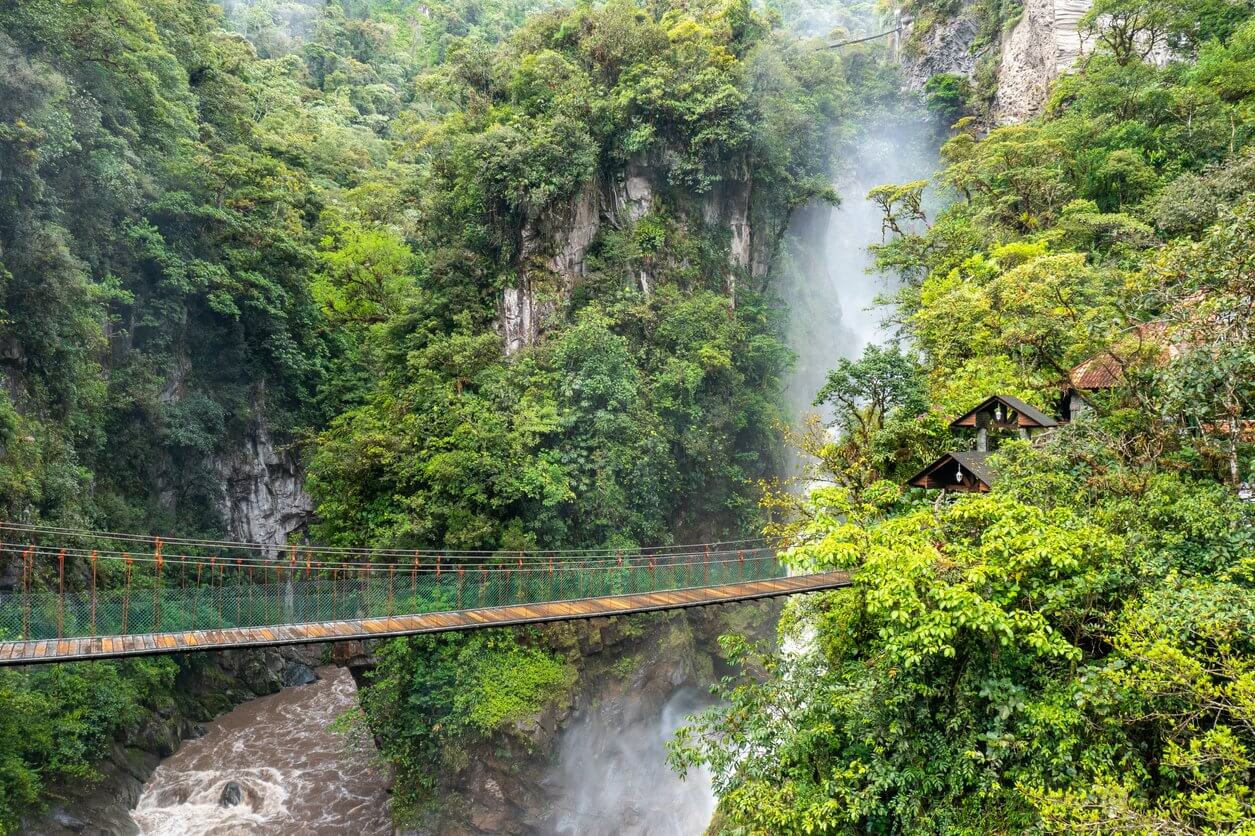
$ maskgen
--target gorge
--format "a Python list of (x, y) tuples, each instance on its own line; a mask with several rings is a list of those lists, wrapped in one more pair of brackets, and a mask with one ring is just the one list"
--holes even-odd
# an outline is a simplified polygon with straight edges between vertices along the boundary
[[(0, 597), (28, 602), (23, 625), (0, 627), (0, 642), (28, 628), (31, 594), (91, 594), (94, 633), (97, 587), (158, 599), (163, 559), (178, 567), (192, 538), (225, 554), (239, 540), (296, 577), (302, 549), (329, 549), (389, 572), (395, 555), (456, 555), (475, 571), (523, 569), (523, 555), (620, 555), (644, 546), (768, 539), (792, 572), (850, 571), (854, 586), (793, 599), (400, 638), (0, 669), (0, 833), (200, 833), (611, 834), (941, 832), (1245, 833), (1255, 819), (1255, 742), (1250, 729), (1255, 549), (1255, 351), (1250, 330), (1255, 168), (1249, 144), (1255, 31), (1250, 4), (1233, 0), (908, 0), (888, 5), (807, 0), (436, 0), (25, 0), (0, 7)], [(1062, 392), (1085, 406), (1031, 439), (995, 438), (986, 491), (967, 496), (907, 486), (922, 467), (975, 441), (950, 421), (994, 393), (1055, 416)], [(122, 532), (156, 533), (171, 545), (98, 563)], [(26, 530), (86, 532), (80, 549), (36, 548)]]

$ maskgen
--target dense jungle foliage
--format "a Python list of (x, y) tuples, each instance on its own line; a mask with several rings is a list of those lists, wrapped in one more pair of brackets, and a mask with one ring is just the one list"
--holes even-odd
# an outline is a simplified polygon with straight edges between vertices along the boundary
[[(721, 798), (720, 833), (1255, 833), (1255, 503), (1238, 497), (1255, 478), (1255, 158), (1250, 150), (1255, 84), (1255, 22), (1248, 4), (1101, 0), (1084, 20), (1096, 49), (1055, 84), (1044, 117), (983, 135), (963, 119), (942, 151), (944, 167), (932, 185), (953, 201), (939, 213), (926, 211), (922, 182), (884, 186), (872, 192), (893, 235), (877, 252), (880, 265), (903, 279), (894, 314), (905, 349), (877, 347), (835, 369), (821, 395), (836, 411), (840, 439), (811, 438), (822, 486), (776, 528), (794, 544), (789, 557), (798, 568), (848, 569), (855, 586), (797, 603), (787, 621), (805, 649), (776, 658), (731, 639), (728, 648), (768, 676), (725, 680), (722, 704), (683, 730), (672, 752), (678, 766), (709, 765)], [(993, 393), (1018, 396), (1052, 413), (1074, 367), (1094, 356), (1114, 374), (1115, 387), (1082, 392), (1089, 404), (1079, 417), (1032, 444), (1004, 438), (992, 461), (997, 475), (990, 493), (942, 496), (900, 485), (942, 450), (970, 448), (971, 438), (953, 437), (946, 423)], [(772, 496), (775, 509), (794, 505), (787, 495)]]
[[(817, 399), (834, 409), (838, 434), (804, 437), (826, 483), (801, 505), (786, 491), (757, 492), (781, 466), (779, 386), (789, 364), (771, 266), (794, 209), (830, 199), (830, 155), (898, 91), (877, 44), (838, 53), (787, 33), (864, 32), (869, 4), (651, 0), (562, 5), (544, 0), (227, 0), (0, 0), (0, 519), (92, 528), (222, 536), (226, 460), (261, 432), (302, 461), (319, 516), (308, 536), (334, 544), (499, 550), (644, 544), (751, 534), (763, 525), (792, 542), (798, 568), (850, 568), (856, 587), (798, 603), (787, 626), (814, 637), (808, 650), (774, 658), (733, 639), (727, 645), (756, 675), (725, 683), (724, 702), (680, 738), (676, 763), (712, 767), (727, 833), (1004, 832), (1250, 833), (1255, 816), (1255, 510), (1236, 493), (1255, 478), (1248, 419), (1255, 417), (1252, 104), (1255, 93), (1255, 21), (1241, 0), (1098, 0), (1085, 22), (1094, 50), (1056, 85), (1042, 119), (987, 133), (963, 114), (985, 114), (995, 65), (984, 62), (973, 80), (938, 76), (924, 90), (931, 108), (956, 124), (934, 185), (947, 209), (933, 211), (921, 181), (875, 189), (890, 236), (876, 255), (902, 282), (893, 313), (902, 340), (838, 364)], [(399, 819), (431, 803), (432, 773), (471, 737), (489, 737), (573, 686), (562, 650), (507, 632), (391, 642), (362, 706), (396, 772)], [(50, 785), (90, 781), (106, 744), (175, 699), (176, 660), (0, 672), (0, 833), (47, 802)], [(940, 501), (899, 484), (954, 443), (947, 421), (994, 391), (1052, 410), (1075, 364), (1097, 355), (1120, 372), (1114, 389), (1087, 393), (1089, 411), (1039, 444), (1003, 443), (991, 494)], [(977, 3), (981, 43), (993, 44), (1018, 5)], [(956, 3), (908, 3), (921, 39)], [(530, 322), (508, 323), (509, 299), (527, 300)], [(9, 553), (0, 558), (0, 587), (16, 583)]]
[[(751, 533), (761, 520), (752, 482), (773, 473), (780, 455), (778, 385), (790, 359), (771, 294), (770, 258), (795, 207), (830, 197), (827, 159), (846, 117), (891, 94), (874, 65), (802, 46), (778, 25), (814, 8), (800, 3), (767, 15), (738, 0), (589, 4), (549, 11), (549, 2), (366, 0), (210, 3), (204, 0), (24, 0), (0, 7), (0, 519), (83, 528), (222, 536), (227, 461), (260, 433), (303, 461), (319, 516), (311, 537), (331, 543), (490, 549), (655, 543)], [(0, 737), (23, 743), (5, 748), (0, 828), (10, 828), (53, 781), (88, 778), (105, 742), (170, 697), (170, 665), (141, 663), (0, 674)], [(559, 274), (545, 233), (591, 192), (603, 216), (580, 266)], [(515, 354), (504, 352), (504, 293), (521, 288), (532, 297), (538, 323)], [(487, 671), (534, 655), (509, 638), (467, 645)], [(733, 258), (728, 196), (742, 196), (755, 259)], [(465, 676), (462, 651), (428, 648), (431, 676)], [(653, 195), (635, 215), (621, 203), (629, 167)], [(496, 715), (486, 707), (440, 704), (480, 729)], [(88, 571), (70, 560), (71, 587)], [(15, 583), (7, 551), (2, 584)]]

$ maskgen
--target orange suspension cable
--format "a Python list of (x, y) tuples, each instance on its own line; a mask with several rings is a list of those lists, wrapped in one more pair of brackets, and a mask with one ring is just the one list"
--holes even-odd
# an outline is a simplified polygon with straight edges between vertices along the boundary
[(155, 564), (154, 575), (155, 573), (155, 582), (153, 590), (153, 608), (155, 629), (160, 632), (161, 626), (161, 618), (160, 597), (162, 570), (162, 540), (158, 538), (155, 544), (154, 554)]
[(201, 591), (201, 582), (202, 564), (198, 563), (196, 566), (196, 581), (195, 585), (193, 610), (197, 618), (199, 617), (199, 607)]
[[(31, 533), (82, 539), (87, 538), (139, 543), (149, 543), (157, 539), (154, 535), (31, 525), (5, 522), (4, 526), (12, 530)], [(165, 543), (195, 547), (224, 547), (234, 550), (257, 551), (268, 551), (273, 548), (273, 544), (174, 537), (164, 537)], [(354, 548), (322, 546), (313, 548), (316, 552), (329, 554), (398, 556), (404, 554), (408, 557), (408, 552), (367, 548)], [(681, 544), (647, 547), (649, 552), (658, 554), (695, 549), (697, 545), (736, 546), (743, 544), (768, 542), (763, 538), (747, 539), (704, 544)], [(607, 556), (613, 550), (606, 548), (583, 548), (579, 549), (552, 549), (539, 551), (533, 555), (537, 559), (556, 554), (564, 555)], [(497, 553), (492, 550), (459, 550), (454, 554), (465, 557), (490, 557)]]
[(125, 576), (124, 590), (121, 617), (121, 628), (120, 632), (125, 635), (128, 631), (129, 601), (130, 594), (132, 567), (132, 562), (129, 554), (124, 553), (125, 565), (124, 572)]
[(63, 637), (64, 627), (65, 587), (65, 570), (64, 566), (65, 558), (65, 552), (63, 549), (58, 556), (58, 587), (59, 591), (58, 602), (57, 631), (58, 638)]
[(388, 571), (388, 585), (387, 608), (387, 614), (390, 618), (394, 613), (394, 568), (390, 563)]
[(95, 550), (93, 550), (90, 558), (91, 564), (91, 597), (90, 620), (91, 635), (95, 636), (97, 632), (97, 556)]
[(30, 640), (31, 592), (33, 569), (34, 547), (30, 546), (23, 553), (22, 558), (23, 612), (22, 634), (24, 639)]

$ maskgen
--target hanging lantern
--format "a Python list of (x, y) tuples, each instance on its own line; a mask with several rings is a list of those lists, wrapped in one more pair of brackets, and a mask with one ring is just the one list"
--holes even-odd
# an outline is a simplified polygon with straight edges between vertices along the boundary
[(961, 484), (963, 480), (963, 473), (961, 465), (956, 466), (955, 481), (956, 484)]

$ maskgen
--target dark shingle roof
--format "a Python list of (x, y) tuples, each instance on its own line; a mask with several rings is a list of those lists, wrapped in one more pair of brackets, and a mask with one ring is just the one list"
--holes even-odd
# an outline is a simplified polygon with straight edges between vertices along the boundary
[(997, 476), (987, 463), (989, 453), (976, 451), (961, 451), (949, 454), (952, 458), (968, 470), (978, 479), (985, 484), (991, 486)]
[(929, 475), (948, 466), (952, 463), (956, 462), (987, 486), (991, 487), (997, 476), (987, 463), (989, 453), (976, 451), (959, 451), (944, 454), (907, 481), (907, 484), (919, 487), (928, 487), (923, 484), (918, 484), (926, 481)]
[(1015, 411), (1021, 416), (1030, 420), (1033, 425), (1044, 427), (1057, 427), (1057, 420), (1018, 398), (1005, 395), (993, 395), (983, 401), (978, 405), (951, 422), (950, 427), (975, 425), (974, 416), (994, 404), (999, 402)]

